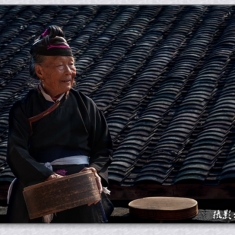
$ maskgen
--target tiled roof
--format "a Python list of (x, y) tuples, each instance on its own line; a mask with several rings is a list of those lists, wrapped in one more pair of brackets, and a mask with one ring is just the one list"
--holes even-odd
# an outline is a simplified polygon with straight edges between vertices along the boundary
[(109, 169), (109, 181), (124, 186), (129, 186), (145, 182), (163, 185), (172, 185), (176, 183), (197, 181), (206, 184), (218, 184), (223, 180), (235, 179), (235, 129), (234, 125), (235, 109), (234, 55), (235, 41), (235, 6), (202, 6), (162, 6), (158, 5), (144, 6), (123, 6), (119, 5), (101, 6), (37, 6), (0, 6), (0, 181), (11, 181), (13, 176), (6, 162), (6, 154), (8, 119), (9, 110), (13, 103), (24, 96), (36, 81), (29, 78), (28, 67), (30, 46), (37, 35), (52, 23), (62, 26), (76, 59), (77, 75), (75, 88), (80, 90), (93, 99), (105, 115), (109, 126), (114, 145), (113, 162)]

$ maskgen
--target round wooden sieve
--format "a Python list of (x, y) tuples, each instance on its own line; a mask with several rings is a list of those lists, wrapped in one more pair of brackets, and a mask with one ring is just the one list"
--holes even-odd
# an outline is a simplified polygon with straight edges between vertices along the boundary
[(174, 197), (147, 197), (145, 198), (137, 199), (132, 201), (128, 204), (130, 213), (131, 214), (137, 217), (145, 219), (158, 220), (180, 220), (189, 219), (195, 217), (198, 213), (198, 204), (196, 200), (188, 198)]

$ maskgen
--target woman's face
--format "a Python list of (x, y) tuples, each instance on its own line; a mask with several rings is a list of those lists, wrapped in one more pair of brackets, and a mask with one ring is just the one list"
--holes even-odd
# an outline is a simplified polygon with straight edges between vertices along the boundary
[(45, 56), (45, 58), (43, 62), (35, 65), (35, 71), (37, 75), (40, 79), (42, 83), (42, 85), (47, 94), (48, 94), (52, 97), (54, 97), (63, 93), (71, 89), (74, 82), (74, 79), (76, 75), (76, 69), (74, 63), (74, 58), (70, 56)]

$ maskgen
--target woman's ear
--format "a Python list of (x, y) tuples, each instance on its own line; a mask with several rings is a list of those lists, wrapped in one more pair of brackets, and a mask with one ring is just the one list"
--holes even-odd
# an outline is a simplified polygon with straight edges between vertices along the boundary
[(43, 78), (43, 74), (42, 67), (38, 64), (36, 64), (35, 67), (35, 72), (37, 76), (41, 79)]

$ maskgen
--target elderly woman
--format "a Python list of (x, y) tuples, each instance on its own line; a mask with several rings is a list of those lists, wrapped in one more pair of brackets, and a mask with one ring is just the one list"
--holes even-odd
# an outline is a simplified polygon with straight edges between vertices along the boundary
[(111, 160), (112, 148), (112, 144), (107, 125), (104, 116), (98, 109), (92, 100), (80, 92), (73, 89), (72, 88), (76, 74), (75, 64), (71, 49), (64, 38), (64, 34), (60, 27), (56, 26), (49, 26), (33, 44), (30, 51), (31, 55), (30, 74), (35, 78), (40, 80), (40, 85), (34, 89), (30, 90), (26, 97), (14, 104), (10, 112), (9, 119), (9, 131), (7, 160), (16, 178), (13, 185), (8, 207), (7, 218), (7, 222), (39, 222), (38, 218), (30, 221), (22, 192), (24, 187), (45, 181), (51, 180), (71, 174), (86, 170), (94, 172), (98, 180), (97, 184), (101, 194), (101, 201), (78, 207), (57, 213), (54, 217), (51, 222), (107, 222), (107, 216), (105, 212), (110, 214), (113, 208), (111, 203), (104, 193), (104, 187), (108, 186), (108, 174), (107, 169)]

